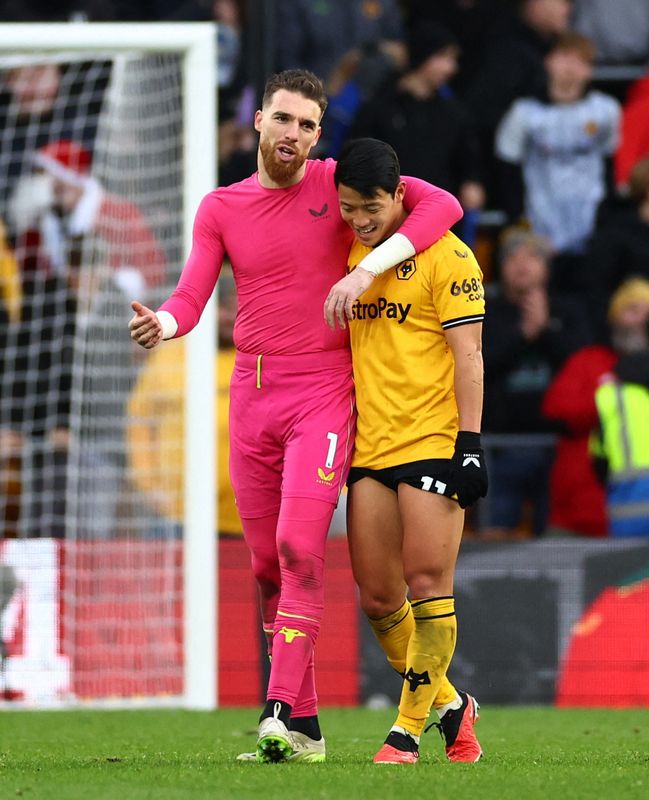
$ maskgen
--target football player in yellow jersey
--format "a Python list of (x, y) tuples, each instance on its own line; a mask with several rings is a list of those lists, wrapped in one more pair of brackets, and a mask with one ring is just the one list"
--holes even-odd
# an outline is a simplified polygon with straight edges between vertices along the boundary
[[(464, 509), (486, 494), (488, 481), (480, 439), (483, 387), (481, 333), (485, 307), (481, 271), (471, 250), (450, 231), (433, 246), (375, 278), (351, 308), (350, 325), (358, 415), (355, 451), (348, 483), (348, 539), (354, 575), (360, 590), (361, 604), (390, 663), (404, 678), (397, 719), (373, 761), (377, 763), (417, 763), (419, 742), (432, 706), (439, 716), (449, 760), (474, 763), (483, 754), (472, 727), (478, 717), (478, 705), (472, 696), (456, 690), (445, 677), (457, 639), (452, 581), (464, 523)], [(341, 152), (335, 175), (341, 214), (357, 236), (349, 256), (349, 270), (354, 270), (365, 254), (398, 229), (406, 214), (402, 202), (405, 190), (396, 153), (388, 144), (371, 138), (349, 141)]]

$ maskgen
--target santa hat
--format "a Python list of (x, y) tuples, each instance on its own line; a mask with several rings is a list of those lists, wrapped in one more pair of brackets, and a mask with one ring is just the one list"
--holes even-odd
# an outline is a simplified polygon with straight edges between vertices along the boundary
[(49, 143), (37, 151), (34, 156), (34, 164), (60, 180), (70, 184), (80, 186), (85, 183), (89, 173), (92, 157), (90, 151), (74, 141), (68, 140), (61, 140)]

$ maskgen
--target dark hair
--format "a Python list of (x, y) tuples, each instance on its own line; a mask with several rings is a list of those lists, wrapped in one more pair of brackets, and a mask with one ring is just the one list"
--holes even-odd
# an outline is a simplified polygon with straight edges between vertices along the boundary
[(371, 138), (358, 138), (346, 142), (341, 149), (334, 175), (334, 180), (336, 187), (342, 184), (356, 191), (364, 197), (374, 197), (380, 189), (394, 197), (400, 178), (400, 164), (396, 153), (390, 145), (383, 141)]
[(442, 52), (450, 47), (458, 48), (458, 40), (451, 31), (444, 26), (432, 21), (420, 20), (413, 28), (410, 33), (408, 39), (409, 70), (414, 71), (423, 65), (432, 56)]
[(313, 73), (304, 69), (291, 69), (274, 74), (267, 80), (262, 101), (262, 107), (266, 106), (271, 102), (275, 93), (281, 89), (303, 95), (304, 97), (317, 103), (320, 108), (322, 117), (327, 107), (328, 102), (322, 81)]

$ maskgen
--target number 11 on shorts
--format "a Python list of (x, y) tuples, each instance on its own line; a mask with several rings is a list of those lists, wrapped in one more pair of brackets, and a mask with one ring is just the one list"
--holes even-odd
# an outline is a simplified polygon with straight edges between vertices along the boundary
[(429, 476), (422, 476), (421, 478), (423, 490), (429, 492), (433, 490), (439, 494), (444, 494), (447, 487), (447, 484), (433, 478)]

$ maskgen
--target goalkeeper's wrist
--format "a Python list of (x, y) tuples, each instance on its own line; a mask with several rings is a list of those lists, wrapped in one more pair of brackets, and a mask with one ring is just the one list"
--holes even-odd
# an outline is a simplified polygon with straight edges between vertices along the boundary
[(415, 255), (415, 249), (413, 245), (407, 237), (397, 232), (363, 258), (357, 266), (376, 276), (383, 273), (388, 269)]
[(472, 449), (481, 448), (481, 435), (479, 432), (467, 431), (458, 431), (456, 438), (456, 448), (465, 449)]
[(164, 310), (160, 310), (156, 312), (157, 317), (162, 329), (162, 339), (167, 340), (174, 337), (178, 329), (178, 323), (171, 313)]

